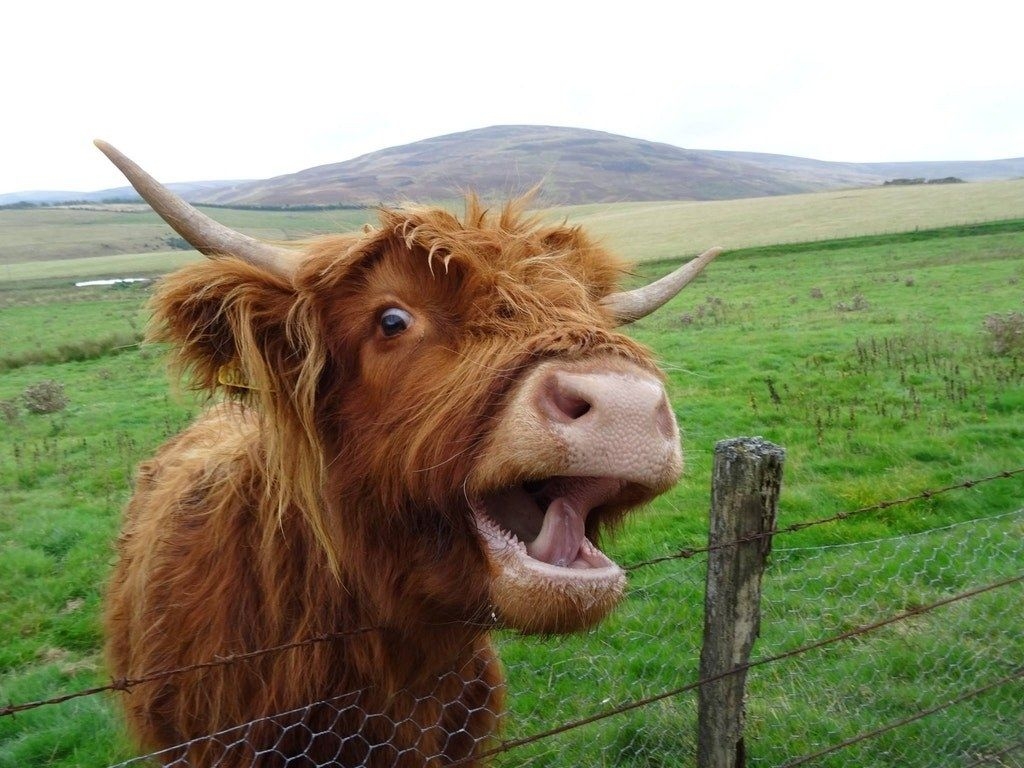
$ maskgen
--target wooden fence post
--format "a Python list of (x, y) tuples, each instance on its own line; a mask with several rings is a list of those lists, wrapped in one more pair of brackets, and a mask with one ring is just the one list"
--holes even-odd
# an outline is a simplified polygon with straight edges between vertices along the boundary
[[(700, 663), (700, 680), (714, 678), (748, 663), (753, 643), (759, 632), (761, 578), (771, 546), (770, 531), (774, 531), (785, 450), (758, 437), (725, 440), (716, 444), (712, 485), (704, 631)], [(699, 768), (740, 768), (746, 764), (743, 736), (745, 670), (700, 686), (698, 696), (698, 726), (697, 755)]]

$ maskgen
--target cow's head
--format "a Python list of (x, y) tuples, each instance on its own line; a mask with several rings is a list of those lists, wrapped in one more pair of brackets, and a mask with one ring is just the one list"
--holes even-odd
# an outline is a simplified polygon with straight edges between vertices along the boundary
[(720, 252), (713, 249), (662, 280), (631, 292), (617, 291), (622, 266), (577, 228), (532, 220), (515, 204), (491, 214), (471, 198), (462, 220), (438, 208), (382, 209), (378, 228), (311, 241), (298, 250), (271, 245), (226, 229), (171, 194), (111, 146), (96, 142), (162, 217), (197, 249), (215, 258), (165, 278), (154, 302), (158, 338), (170, 342), (199, 387), (249, 401), (266, 424), (264, 451), (277, 518), (271, 528), (286, 532), (291, 515), (302, 515), (343, 587), (371, 595), (382, 622), (400, 623), (418, 608), (440, 621), (498, 619), (524, 631), (555, 632), (586, 628), (606, 615), (623, 593), (624, 572), (597, 548), (600, 531), (675, 484), (682, 467), (678, 430), (656, 365), (648, 351), (615, 328), (650, 313), (674, 295)]

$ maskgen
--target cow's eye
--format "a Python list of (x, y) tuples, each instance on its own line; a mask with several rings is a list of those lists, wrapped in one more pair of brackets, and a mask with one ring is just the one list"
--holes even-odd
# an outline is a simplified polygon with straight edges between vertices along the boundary
[(413, 321), (413, 316), (402, 308), (392, 307), (385, 310), (380, 316), (379, 325), (384, 336), (387, 337), (393, 337), (403, 332), (409, 328)]

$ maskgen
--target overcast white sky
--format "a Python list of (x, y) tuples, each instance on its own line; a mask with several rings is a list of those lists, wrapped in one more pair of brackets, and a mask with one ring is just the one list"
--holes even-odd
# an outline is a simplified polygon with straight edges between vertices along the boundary
[(90, 143), (97, 136), (115, 144), (163, 181), (269, 177), (433, 136), (497, 124), (546, 124), (589, 128), (693, 148), (770, 152), (841, 161), (988, 159), (1024, 156), (1024, 5), (1014, 0), (959, 2), (756, 2), (557, 2), (478, 0), (474, 2), (254, 2), (109, 0), (8, 3), (0, 16), (0, 192), (43, 189), (88, 190), (119, 186), (125, 181)]

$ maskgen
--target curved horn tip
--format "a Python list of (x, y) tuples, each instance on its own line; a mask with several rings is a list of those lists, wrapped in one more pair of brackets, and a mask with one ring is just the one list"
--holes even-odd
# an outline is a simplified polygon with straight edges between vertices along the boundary
[(116, 147), (105, 141), (97, 138), (93, 140), (93, 145), (105, 154), (108, 158), (112, 160), (116, 157), (125, 157)]
[(625, 325), (650, 314), (669, 301), (697, 276), (707, 265), (725, 250), (720, 247), (714, 247), (703, 252), (663, 277), (645, 286), (629, 291), (612, 294), (604, 298), (601, 303), (612, 315), (617, 325)]
[(97, 139), (93, 142), (126, 177), (140, 195), (166, 223), (194, 247), (207, 256), (232, 255), (260, 268), (288, 277), (294, 274), (297, 265), (294, 252), (287, 248), (271, 245), (230, 229), (207, 216), (162, 185), (133, 161), (107, 142)]

